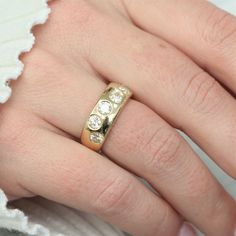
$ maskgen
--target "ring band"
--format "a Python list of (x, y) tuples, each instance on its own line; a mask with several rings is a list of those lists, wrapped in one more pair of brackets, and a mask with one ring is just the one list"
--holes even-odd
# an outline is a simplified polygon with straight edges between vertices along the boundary
[(129, 99), (133, 95), (129, 88), (120, 84), (110, 83), (105, 90), (101, 96), (90, 114), (88, 119), (85, 124), (81, 137), (81, 143), (87, 147), (93, 150), (97, 151), (101, 150), (102, 146), (106, 139), (109, 132), (120, 112)]

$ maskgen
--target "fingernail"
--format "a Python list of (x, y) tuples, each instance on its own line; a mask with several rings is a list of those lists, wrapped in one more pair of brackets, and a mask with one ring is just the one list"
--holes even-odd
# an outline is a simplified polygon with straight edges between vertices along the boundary
[(180, 230), (179, 236), (196, 236), (196, 232), (195, 231), (191, 225), (187, 223), (184, 223)]

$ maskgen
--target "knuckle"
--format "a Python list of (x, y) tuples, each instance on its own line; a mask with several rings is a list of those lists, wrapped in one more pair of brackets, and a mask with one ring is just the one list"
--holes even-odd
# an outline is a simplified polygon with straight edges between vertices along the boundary
[(233, 16), (227, 12), (217, 9), (219, 8), (214, 8), (209, 14), (206, 20), (206, 26), (200, 27), (203, 29), (201, 33), (203, 40), (207, 42), (209, 44), (215, 46), (219, 46), (223, 44), (230, 39), (233, 39), (233, 42), (235, 42), (236, 36), (236, 22)]
[(158, 73), (159, 75), (160, 71), (158, 68), (161, 66), (160, 59), (160, 53), (166, 51), (166, 49), (170, 48), (169, 44), (163, 41), (159, 42), (159, 45), (152, 37), (148, 38), (147, 37), (143, 38), (139, 36), (138, 41), (137, 39), (137, 35), (133, 34), (130, 37), (131, 42), (130, 43), (130, 48), (131, 56), (132, 60), (138, 71), (148, 73), (146, 74), (151, 75), (151, 78), (156, 79)]
[(129, 196), (132, 189), (132, 180), (126, 177), (119, 177), (107, 183), (103, 183), (100, 187), (99, 185), (100, 189), (96, 192), (98, 192), (95, 196), (95, 198), (93, 202), (93, 205), (94, 211), (100, 215), (110, 216), (122, 214), (128, 207), (130, 203)]
[(164, 169), (169, 169), (169, 170), (175, 167), (178, 160), (179, 152), (181, 148), (183, 140), (181, 138), (177, 133), (167, 129), (168, 128), (160, 128), (158, 129), (153, 131), (153, 132), (148, 140), (145, 144), (143, 148), (144, 152), (146, 152), (146, 157), (144, 161), (144, 165), (146, 168), (148, 173), (151, 173), (156, 174), (156, 172), (161, 170)]
[(194, 111), (192, 112), (197, 112), (212, 113), (219, 105), (222, 99), (220, 87), (217, 81), (211, 78), (206, 72), (202, 71), (201, 71), (191, 77), (188, 82), (185, 88), (182, 96), (185, 103), (186, 104)]

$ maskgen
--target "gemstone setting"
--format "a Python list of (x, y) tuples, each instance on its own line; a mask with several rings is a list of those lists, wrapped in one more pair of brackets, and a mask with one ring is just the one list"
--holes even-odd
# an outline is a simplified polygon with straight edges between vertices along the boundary
[(117, 104), (120, 104), (122, 101), (124, 97), (124, 95), (122, 91), (118, 89), (115, 89), (111, 91), (109, 95), (110, 100), (113, 102)]
[(101, 133), (97, 132), (94, 132), (90, 134), (90, 141), (93, 141), (91, 142), (99, 144), (103, 143), (104, 139), (104, 137)]
[(89, 129), (94, 130), (99, 130), (102, 126), (102, 121), (101, 117), (95, 114), (93, 114), (89, 117), (88, 124)]
[(122, 94), (128, 95), (129, 91), (129, 89), (125, 87), (120, 86), (119, 89), (120, 90), (124, 93)]
[(98, 112), (103, 115), (109, 115), (112, 111), (112, 105), (110, 101), (108, 101), (102, 100), (104, 101), (100, 101), (98, 105)]

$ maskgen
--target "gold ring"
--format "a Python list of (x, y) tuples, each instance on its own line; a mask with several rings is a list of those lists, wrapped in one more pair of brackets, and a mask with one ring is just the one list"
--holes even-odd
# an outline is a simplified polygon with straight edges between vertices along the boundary
[(85, 124), (81, 137), (81, 143), (87, 147), (93, 150), (97, 151), (101, 150), (102, 146), (106, 139), (109, 132), (120, 112), (129, 99), (133, 95), (130, 89), (123, 85), (114, 83), (110, 83), (105, 90), (101, 96), (90, 114), (88, 119)]

